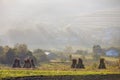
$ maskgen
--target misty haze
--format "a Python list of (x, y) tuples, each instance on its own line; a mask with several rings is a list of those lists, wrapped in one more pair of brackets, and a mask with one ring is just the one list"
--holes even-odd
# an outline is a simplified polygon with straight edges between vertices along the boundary
[(120, 31), (120, 2), (119, 0), (99, 0), (101, 1), (95, 0), (88, 0), (84, 1), (80, 0), (79, 1), (67, 0), (66, 1), (62, 0), (43, 0), (45, 1), (37, 0), (10, 0), (12, 1), (6, 0), (0, 0), (0, 33), (1, 31), (0, 38), (0, 45), (8, 45), (12, 46), (17, 43), (24, 43), (28, 45), (30, 49), (40, 48), (47, 49), (62, 49), (66, 46), (71, 46), (75, 48), (83, 48), (88, 49), (92, 47), (93, 45), (98, 44), (102, 45), (103, 47), (107, 47), (112, 46), (119, 47), (120, 43), (120, 35), (119, 37)]
[(0, 80), (120, 80), (120, 0), (0, 0)]

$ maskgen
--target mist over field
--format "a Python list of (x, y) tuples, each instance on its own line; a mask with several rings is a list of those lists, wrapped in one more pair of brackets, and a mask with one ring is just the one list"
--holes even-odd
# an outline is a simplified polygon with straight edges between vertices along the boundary
[(31, 49), (34, 48), (42, 48), (46, 49), (50, 48), (61, 49), (68, 45), (72, 46), (76, 48), (91, 48), (93, 45), (98, 44), (104, 47), (108, 47), (112, 46), (116, 47), (120, 47), (120, 35), (119, 37), (120, 31), (120, 1), (118, 0), (84, 0), (86, 1), (80, 0), (29, 0), (0, 0), (0, 45), (13, 45), (17, 43), (24, 43), (28, 45)]
[(120, 80), (120, 0), (0, 0), (0, 80), (57, 80)]

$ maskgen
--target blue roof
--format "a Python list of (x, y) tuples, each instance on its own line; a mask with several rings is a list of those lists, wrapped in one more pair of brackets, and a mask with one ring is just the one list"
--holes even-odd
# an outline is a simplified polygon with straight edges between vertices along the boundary
[(118, 56), (119, 54), (117, 50), (115, 50), (111, 49), (111, 50), (106, 51), (106, 55), (109, 56)]

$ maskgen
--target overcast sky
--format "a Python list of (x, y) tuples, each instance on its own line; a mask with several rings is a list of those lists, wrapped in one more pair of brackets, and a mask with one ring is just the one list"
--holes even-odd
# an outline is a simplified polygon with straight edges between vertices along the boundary
[[(108, 10), (116, 8), (119, 8), (120, 6), (120, 0), (0, 0), (0, 15), (1, 19), (0, 20), (1, 22), (2, 32), (4, 32), (4, 30), (8, 29), (9, 26), (11, 29), (11, 25), (14, 21), (17, 22), (21, 21), (24, 18), (30, 18), (31, 20), (31, 17), (36, 15), (37, 16), (39, 15), (41, 21), (44, 20), (48, 23), (52, 23), (52, 19), (54, 23), (54, 21), (58, 21), (58, 23), (61, 17), (76, 16), (83, 15), (95, 12), (101, 10)], [(7, 24), (7, 22), (10, 23), (11, 21), (11, 24)]]
[[(74, 26), (75, 25), (77, 30), (78, 23), (83, 23), (84, 21), (89, 24), (91, 24), (90, 18), (89, 20), (88, 18), (88, 22), (86, 18), (82, 18), (80, 21), (81, 17), (79, 16), (87, 16), (93, 14), (95, 14), (101, 12), (105, 12), (106, 15), (106, 11), (112, 11), (112, 14), (110, 13), (113, 17), (118, 16), (118, 18), (114, 18), (112, 22), (114, 22), (111, 24), (118, 24), (120, 23), (116, 23), (120, 20), (119, 16), (120, 4), (120, 0), (0, 0), (0, 33), (0, 39), (3, 40), (4, 44), (6, 43), (4, 42), (8, 42), (13, 44), (18, 42), (19, 43), (20, 41), (15, 39), (15, 37), (14, 35), (17, 33), (12, 33), (11, 31), (19, 33), (19, 34), (15, 36), (23, 35), (26, 35), (21, 33), (25, 31), (23, 30), (31, 31), (35, 33), (35, 30), (32, 29), (39, 29), (35, 26), (40, 27), (38, 28), (42, 30), (41, 31), (45, 30), (45, 31), (49, 31), (52, 33), (56, 31), (51, 32), (50, 30), (56, 29), (57, 31), (61, 30), (70, 26)], [(79, 29), (84, 27), (88, 28), (87, 27), (95, 28), (94, 27), (109, 27), (109, 26), (100, 26), (97, 22), (97, 21), (103, 21), (103, 19), (106, 21), (105, 25), (107, 24), (108, 25), (106, 20), (108, 20), (109, 23), (111, 23), (108, 18), (99, 18), (100, 19), (95, 18), (96, 20), (96, 22), (94, 21), (92, 22), (95, 22), (93, 26), (92, 25), (88, 26), (84, 25), (82, 27), (81, 25)], [(39, 43), (34, 44), (34, 40), (32, 46), (37, 44)], [(25, 42), (23, 38), (22, 41), (26, 43), (26, 40)], [(118, 11), (117, 14), (115, 13), (114, 12)], [(62, 26), (64, 28), (59, 28)], [(48, 27), (46, 28), (48, 29), (44, 28), (43, 27)], [(46, 33), (50, 34), (47, 32), (46, 32)], [(3, 44), (2, 41), (1, 44)], [(116, 26), (119, 27), (120, 27), (120, 26)], [(19, 32), (20, 29), (20, 34)], [(11, 37), (12, 34), (12, 39)], [(102, 17), (104, 17), (103, 15)], [(61, 34), (60, 32), (59, 34)], [(58, 36), (57, 38), (59, 38)], [(108, 15), (108, 12), (107, 13)], [(96, 25), (98, 26), (95, 26)], [(63, 31), (64, 33), (64, 30)], [(3, 37), (4, 36), (6, 37)]]

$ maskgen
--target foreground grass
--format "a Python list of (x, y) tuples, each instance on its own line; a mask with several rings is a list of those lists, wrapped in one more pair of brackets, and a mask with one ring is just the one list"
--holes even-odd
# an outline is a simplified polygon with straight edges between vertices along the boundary
[(79, 70), (64, 71), (56, 70), (58, 71), (55, 70), (51, 71), (53, 70), (49, 71), (45, 70), (46, 71), (42, 70), (21, 70), (17, 69), (15, 70), (0, 70), (0, 80), (1, 78), (16, 77), (31, 76), (38, 76), (42, 75), (46, 76), (50, 76), (65, 75), (96, 75), (96, 74), (100, 75), (115, 74), (120, 74), (119, 70), (118, 72), (115, 72), (107, 70), (101, 70), (93, 71)]
[[(75, 76), (79, 75), (83, 76), (90, 75), (101, 75), (116, 74), (120, 74), (120, 68), (119, 70), (118, 66), (107, 66), (107, 69), (103, 70), (100, 70), (96, 67), (99, 66), (95, 64), (90, 66), (86, 66), (85, 69), (72, 69), (70, 68), (70, 64), (65, 64), (61, 63), (63, 64), (59, 63), (60, 64), (56, 63), (52, 63), (48, 64), (41, 64), (41, 65), (40, 67), (36, 67), (36, 69), (25, 69), (21, 68), (19, 69), (15, 69), (5, 66), (0, 66), (0, 80), (3, 78), (16, 77), (32, 76), (42, 76), (40, 75), (47, 76), (57, 76), (68, 75), (68, 76), (70, 75)], [(91, 79), (94, 80), (96, 79)]]

